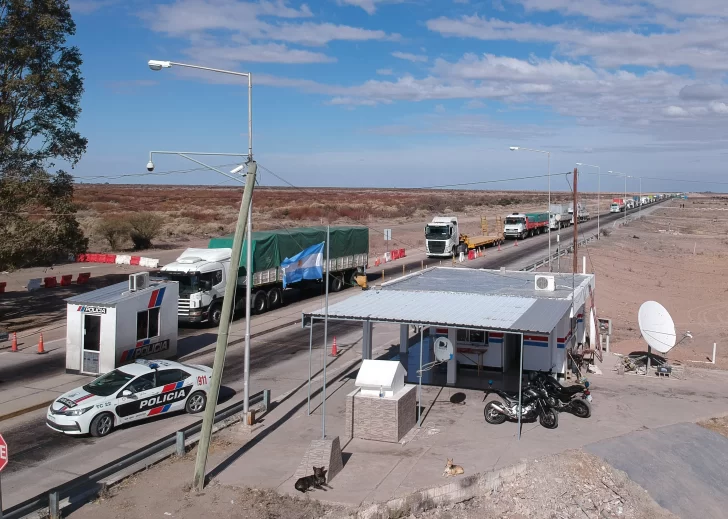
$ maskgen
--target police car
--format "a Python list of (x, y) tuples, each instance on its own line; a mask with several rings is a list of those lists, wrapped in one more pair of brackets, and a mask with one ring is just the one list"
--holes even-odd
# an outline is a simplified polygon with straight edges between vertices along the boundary
[(183, 410), (189, 413), (199, 413), (205, 409), (213, 369), (202, 365), (191, 365), (165, 360), (138, 360), (134, 363), (122, 366), (105, 374), (86, 385), (68, 392), (57, 399), (48, 407), (46, 425), (52, 429), (67, 434), (88, 434), (99, 437), (107, 435), (115, 426), (166, 413)]

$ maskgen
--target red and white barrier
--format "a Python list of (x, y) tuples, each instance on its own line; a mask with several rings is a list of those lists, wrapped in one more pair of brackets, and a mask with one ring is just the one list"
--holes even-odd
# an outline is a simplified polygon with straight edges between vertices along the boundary
[(87, 254), (80, 254), (76, 256), (76, 262), (103, 263), (123, 265), (137, 265), (152, 268), (158, 268), (159, 264), (159, 260), (155, 258), (151, 258), (119, 254), (86, 253)]

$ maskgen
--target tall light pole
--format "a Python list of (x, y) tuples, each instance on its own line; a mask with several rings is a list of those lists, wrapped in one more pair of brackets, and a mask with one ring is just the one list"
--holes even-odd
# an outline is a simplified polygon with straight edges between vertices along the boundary
[(576, 164), (579, 166), (584, 166), (593, 167), (598, 169), (598, 197), (597, 218), (598, 227), (597, 232), (597, 239), (599, 239), (600, 235), (600, 178), (600, 166), (577, 162)]
[[(548, 190), (548, 261), (549, 271), (552, 271), (551, 260), (551, 223), (550, 219), (551, 213), (551, 193), (550, 158), (550, 152), (546, 151), (515, 146), (508, 148), (512, 151), (526, 151), (545, 154), (547, 155)], [(574, 208), (574, 213), (576, 212), (576, 208)]]
[(219, 326), (215, 357), (208, 404), (205, 410), (195, 466), (194, 487), (201, 492), (205, 483), (205, 470), (216, 406), (220, 388), (228, 339), (229, 327), (232, 315), (242, 250), (243, 236), (247, 233), (246, 294), (246, 322), (244, 364), (244, 413), (247, 419), (249, 408), (250, 321), (252, 285), (251, 251), (252, 243), (252, 227), (250, 219), (252, 212), (252, 199), (257, 169), (257, 164), (253, 161), (252, 140), (252, 74), (169, 61), (149, 60), (148, 65), (151, 70), (156, 71), (174, 66), (195, 69), (247, 78), (248, 88), (248, 172), (232, 245), (231, 262), (223, 303), (221, 321)]

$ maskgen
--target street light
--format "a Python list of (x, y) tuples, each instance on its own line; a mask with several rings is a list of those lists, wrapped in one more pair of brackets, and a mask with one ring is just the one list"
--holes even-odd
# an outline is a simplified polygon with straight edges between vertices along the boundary
[[(177, 66), (230, 75), (246, 77), (248, 84), (248, 148), (247, 161), (249, 169), (235, 232), (231, 257), (231, 281), (237, 278), (240, 260), (240, 250), (243, 233), (247, 233), (246, 268), (246, 317), (244, 363), (244, 415), (247, 421), (249, 410), (250, 327), (252, 284), (252, 196), (257, 168), (257, 164), (253, 161), (252, 140), (252, 74), (169, 61), (149, 60), (148, 65), (151, 70), (156, 71)], [(205, 412), (195, 468), (195, 486), (199, 492), (204, 488), (205, 467), (214, 418), (217, 396), (221, 380), (225, 351), (227, 346), (229, 321), (231, 316), (225, 313), (231, 311), (234, 301), (228, 301), (234, 297), (231, 284), (227, 289), (223, 304), (223, 320), (220, 326), (213, 369), (213, 389), (209, 407)], [(196, 160), (182, 154), (184, 158), (197, 162)], [(231, 176), (214, 168), (210, 168), (227, 176)], [(248, 227), (243, 230), (243, 223)], [(150, 153), (150, 164), (153, 166)], [(244, 212), (247, 205), (247, 216)]]
[(598, 227), (597, 234), (597, 240), (600, 236), (600, 167), (596, 165), (587, 164), (585, 163), (581, 163), (577, 162), (576, 164), (579, 166), (584, 166), (593, 167), (598, 169), (598, 196), (597, 219)]
[[(551, 223), (550, 219), (551, 213), (551, 189), (550, 166), (550, 152), (541, 150), (520, 147), (518, 146), (512, 146), (508, 148), (512, 151), (529, 151), (531, 152), (547, 154), (548, 178), (548, 249), (548, 259), (549, 271), (552, 271), (551, 260)], [(576, 213), (576, 208), (574, 208), (574, 213)]]

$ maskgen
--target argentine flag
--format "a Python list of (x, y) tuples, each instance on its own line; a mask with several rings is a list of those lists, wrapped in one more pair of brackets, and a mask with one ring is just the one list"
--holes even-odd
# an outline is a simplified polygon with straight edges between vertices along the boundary
[(298, 282), (305, 279), (315, 280), (323, 278), (323, 253), (325, 242), (323, 242), (305, 249), (291, 258), (286, 258), (281, 264), (281, 268), (283, 272), (283, 283), (284, 289), (288, 284)]

